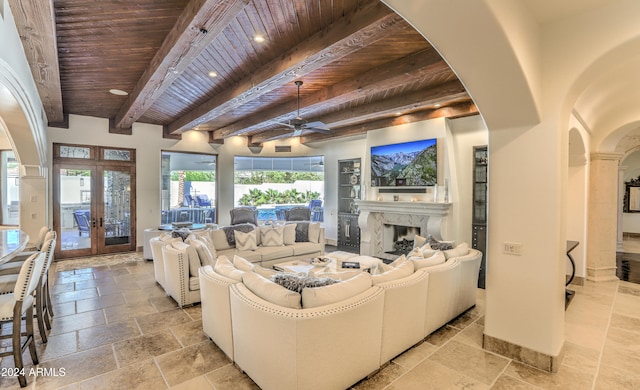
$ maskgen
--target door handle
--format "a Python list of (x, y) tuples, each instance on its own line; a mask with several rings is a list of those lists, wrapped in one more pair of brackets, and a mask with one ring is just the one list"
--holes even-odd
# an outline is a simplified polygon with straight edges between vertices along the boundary
[(101, 216), (99, 220), (100, 222), (100, 226), (102, 229), (103, 225), (103, 219)]

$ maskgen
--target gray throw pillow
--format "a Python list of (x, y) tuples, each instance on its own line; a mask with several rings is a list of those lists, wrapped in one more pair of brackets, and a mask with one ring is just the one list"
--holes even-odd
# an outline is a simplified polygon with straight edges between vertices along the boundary
[(441, 242), (437, 240), (430, 234), (426, 237), (426, 242), (429, 244), (432, 249), (437, 250), (448, 250), (453, 249), (453, 245), (451, 243)]
[(309, 222), (298, 222), (297, 224), (296, 222), (295, 235), (295, 242), (309, 242)]
[(257, 210), (252, 208), (246, 207), (238, 207), (230, 210), (231, 221), (231, 225), (250, 223), (254, 225), (258, 224), (257, 220), (258, 212)]
[(285, 211), (286, 221), (311, 221), (311, 210), (307, 207), (295, 207)]
[(272, 280), (283, 287), (296, 292), (301, 293), (304, 288), (321, 287), (330, 285), (340, 281), (339, 280), (328, 278), (319, 278), (289, 273), (281, 273), (273, 275)]
[(242, 224), (222, 227), (223, 232), (224, 231), (227, 241), (230, 246), (236, 246), (235, 237), (235, 231), (239, 231), (245, 233), (247, 233), (254, 230), (256, 227), (255, 225), (247, 223), (248, 224)]
[(191, 233), (189, 229), (176, 229), (178, 230), (173, 230), (171, 233), (172, 238), (181, 238), (183, 242), (186, 240), (190, 233)]

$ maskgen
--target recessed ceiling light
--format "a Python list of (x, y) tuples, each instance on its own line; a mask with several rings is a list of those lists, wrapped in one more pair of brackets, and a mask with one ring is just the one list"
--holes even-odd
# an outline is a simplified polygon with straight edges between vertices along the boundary
[(128, 95), (128, 92), (122, 90), (116, 89), (111, 89), (108, 91), (112, 94), (117, 95), (124, 96)]
[(441, 104), (437, 103), (435, 104), (434, 105), (435, 108), (440, 108), (441, 106)]
[(257, 35), (254, 35), (253, 40), (258, 43), (262, 43), (266, 40), (264, 36), (259, 34), (255, 34)]
[(402, 112), (397, 112), (396, 111), (395, 116), (401, 116), (402, 114)]
[(218, 74), (214, 71), (209, 71), (208, 74), (209, 77), (213, 78), (217, 77)]

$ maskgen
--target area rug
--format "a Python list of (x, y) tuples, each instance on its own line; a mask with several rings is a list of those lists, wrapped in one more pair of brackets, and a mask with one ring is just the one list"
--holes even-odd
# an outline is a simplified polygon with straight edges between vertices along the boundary
[(131, 252), (127, 253), (123, 253), (104, 255), (67, 259), (54, 262), (55, 272), (81, 269), (85, 268), (102, 267), (130, 263), (145, 262), (142, 252)]

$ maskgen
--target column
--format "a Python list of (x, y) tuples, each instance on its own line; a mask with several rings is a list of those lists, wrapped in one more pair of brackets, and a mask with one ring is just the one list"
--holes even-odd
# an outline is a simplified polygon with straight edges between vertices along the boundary
[(617, 280), (616, 273), (616, 250), (618, 223), (619, 161), (623, 155), (615, 153), (592, 153), (590, 169), (588, 231), (587, 262), (587, 279), (593, 281), (602, 281)]
[(617, 225), (617, 237), (616, 252), (623, 252), (623, 219), (624, 197), (626, 189), (624, 179), (624, 174), (627, 167), (625, 166), (619, 166), (618, 171), (618, 202)]

